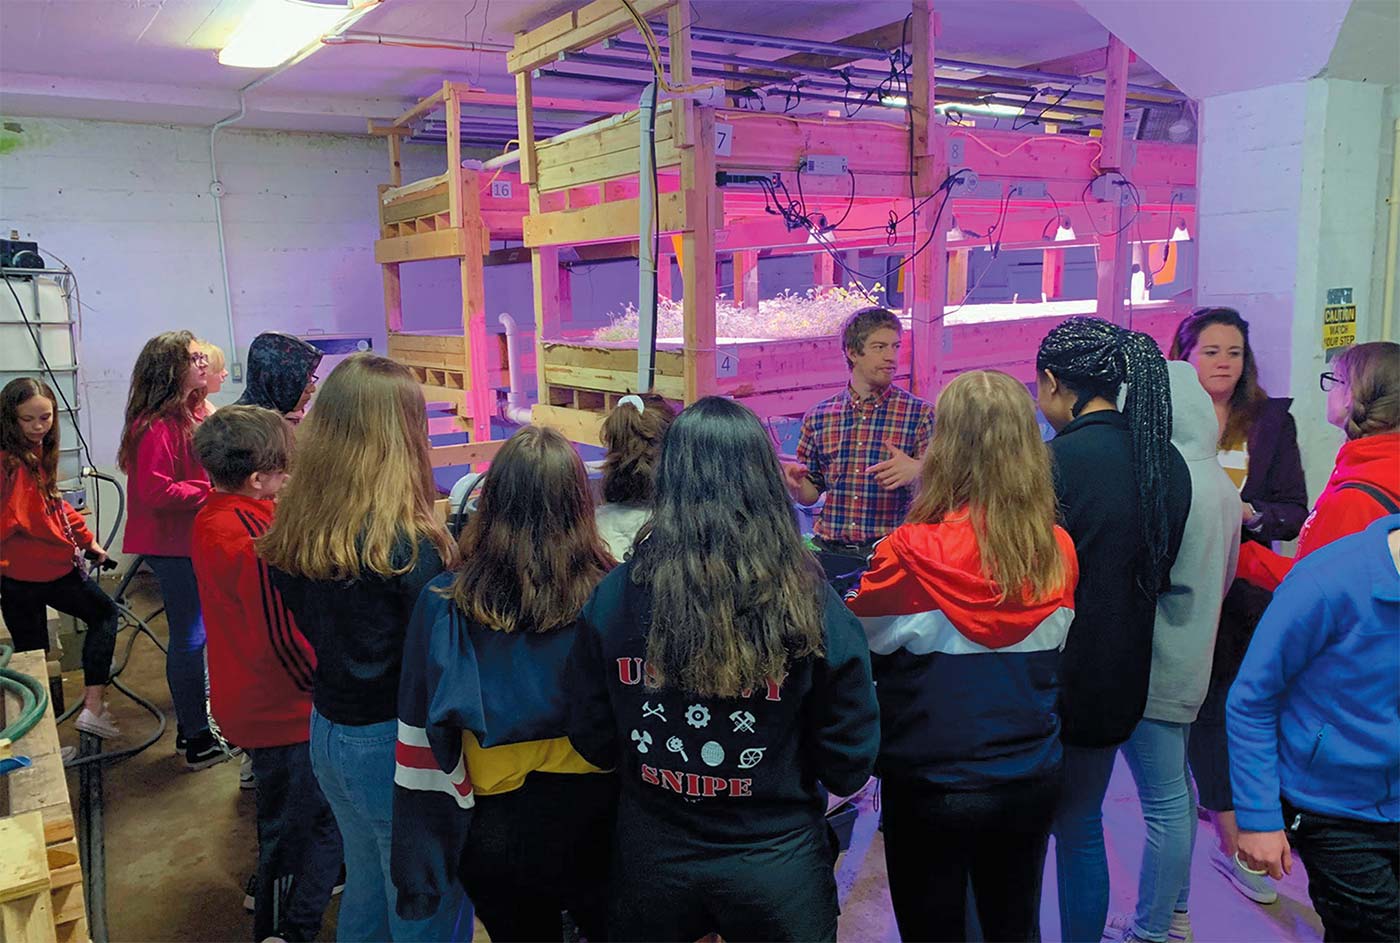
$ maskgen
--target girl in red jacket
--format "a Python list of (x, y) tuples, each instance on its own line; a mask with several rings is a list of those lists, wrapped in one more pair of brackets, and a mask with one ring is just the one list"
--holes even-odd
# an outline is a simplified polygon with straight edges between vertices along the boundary
[(108, 556), (77, 512), (58, 494), (59, 425), (53, 390), (40, 381), (23, 376), (8, 383), (0, 393), (0, 557), (0, 609), (17, 650), (48, 650), (46, 606), (80, 618), (88, 627), (83, 647), (84, 707), (75, 723), (79, 729), (107, 739), (120, 733), (103, 701), (115, 645), (118, 615), (114, 602), (86, 572), (85, 553), (98, 563)]
[(122, 551), (143, 556), (160, 583), (169, 630), (167, 677), (178, 721), (177, 749), (183, 749), (190, 769), (201, 769), (228, 758), (209, 728), (206, 706), (205, 636), (196, 581), (190, 558), (193, 520), (212, 490), (206, 473), (194, 453), (192, 436), (206, 383), (207, 357), (188, 330), (163, 333), (145, 343), (134, 367), (118, 458), (119, 468), (128, 475), (129, 514)]
[(1289, 559), (1256, 544), (1242, 547), (1238, 576), (1265, 589), (1275, 590), (1295, 561), (1340, 538), (1363, 530), (1373, 521), (1400, 508), (1400, 345), (1390, 341), (1359, 344), (1344, 351), (1320, 377), (1321, 389), (1327, 393), (1327, 420), (1344, 431), (1348, 439), (1338, 452), (1334, 469), (1299, 535), (1296, 557)]

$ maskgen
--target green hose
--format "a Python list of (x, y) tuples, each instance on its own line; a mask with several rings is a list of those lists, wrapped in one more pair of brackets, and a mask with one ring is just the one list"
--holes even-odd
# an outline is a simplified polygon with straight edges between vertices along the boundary
[(7, 739), (14, 743), (35, 727), (43, 716), (48, 706), (48, 692), (46, 686), (37, 679), (7, 667), (14, 652), (12, 646), (0, 644), (0, 686), (15, 693), (20, 698), (21, 706), (18, 718), (0, 731), (0, 739)]

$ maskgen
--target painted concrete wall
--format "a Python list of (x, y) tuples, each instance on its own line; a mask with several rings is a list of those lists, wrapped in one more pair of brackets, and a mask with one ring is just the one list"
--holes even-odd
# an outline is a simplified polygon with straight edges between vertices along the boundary
[(1358, 339), (1379, 339), (1386, 244), (1386, 198), (1389, 193), (1396, 89), (1371, 83), (1322, 78), (1217, 96), (1201, 102), (1202, 135), (1199, 178), (1200, 304), (1236, 307), (1249, 321), (1263, 385), (1271, 394), (1292, 396), (1310, 495), (1318, 494), (1331, 469), (1342, 434), (1325, 423), (1325, 402), (1316, 380), (1326, 365), (1321, 343), (1322, 313), (1328, 288), (1351, 287), (1358, 310)]
[[(81, 121), (20, 118), (7, 120), (6, 149), (0, 156), (0, 230), (15, 229), (70, 265), (78, 277), (84, 309), (82, 356), (86, 387), (83, 407), (95, 458), (104, 465), (114, 458), (131, 367), (145, 339), (163, 330), (185, 328), (230, 350), (211, 201), (207, 129)], [(351, 136), (233, 131), (222, 133), (218, 143), (237, 347), (241, 349), (261, 330), (364, 332), (382, 349), (384, 336), (381, 278), (373, 259), (376, 185), (387, 178), (387, 156), (382, 142)], [(442, 171), (440, 149), (407, 147), (404, 160), (406, 180)], [(418, 272), (412, 291), (441, 291), (442, 279)], [(237, 397), (240, 388), (230, 381), (219, 401)]]

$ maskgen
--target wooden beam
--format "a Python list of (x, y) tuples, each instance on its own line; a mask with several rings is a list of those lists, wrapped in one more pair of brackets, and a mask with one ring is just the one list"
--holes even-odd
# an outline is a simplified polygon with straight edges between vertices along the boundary
[(549, 403), (548, 386), (545, 369), (545, 359), (542, 352), (545, 341), (557, 338), (560, 332), (561, 310), (561, 278), (562, 270), (559, 264), (559, 249), (552, 246), (543, 246), (532, 249), (531, 267), (535, 312), (535, 339), (537, 398), (539, 403)]
[(688, 229), (682, 236), (684, 364), (684, 403), (690, 404), (716, 389), (715, 357), (716, 335), (714, 230), (721, 221), (712, 218), (715, 188), (713, 142), (715, 114), (712, 108), (696, 108), (690, 117), (689, 139), (698, 144), (682, 152), (682, 188), (686, 200), (685, 219)]
[[(944, 338), (943, 309), (947, 295), (948, 261), (944, 221), (935, 221), (931, 206), (915, 216), (913, 247), (923, 247), (906, 264), (906, 306), (911, 312), (912, 355), (911, 386), (915, 394), (932, 402), (941, 386)], [(910, 92), (910, 119), (913, 123), (915, 191), (921, 198), (933, 194), (947, 171), (946, 148), (933, 109), (936, 95), (934, 65), (938, 22), (929, 0), (913, 0), (911, 25), (913, 68)]]
[(535, 144), (534, 116), (532, 78), (529, 72), (525, 71), (516, 75), (517, 123), (518, 147), (520, 159), (519, 170), (521, 184), (525, 186), (533, 185), (537, 178), (537, 156)]
[(446, 258), (464, 255), (467, 249), (465, 235), (463, 229), (446, 229), (441, 231), (378, 239), (375, 244), (375, 260), (381, 264)]
[(1047, 249), (1042, 254), (1042, 278), (1041, 289), (1044, 300), (1048, 301), (1058, 299), (1063, 293), (1063, 284), (1065, 261), (1065, 254), (1063, 249)]
[(418, 118), (427, 115), (443, 104), (447, 92), (448, 83), (429, 96), (421, 100), (391, 122), (391, 127), (405, 127)]
[[(892, 50), (899, 48), (902, 39), (906, 40), (903, 18), (890, 23), (831, 41), (837, 44)], [(808, 68), (835, 69), (857, 60), (849, 56), (808, 53), (797, 53), (775, 60), (774, 67), (785, 64)]]
[(532, 408), (532, 419), (535, 424), (555, 429), (572, 442), (597, 446), (602, 446), (601, 428), (605, 415), (600, 412), (537, 404)]
[[(564, 245), (623, 240), (638, 238), (640, 199), (628, 199), (574, 209), (528, 216), (521, 222), (526, 246)], [(687, 202), (683, 193), (662, 193), (657, 202), (661, 233), (679, 232), (687, 228)]]
[[(627, 102), (617, 102), (559, 97), (534, 97), (533, 102), (535, 110), (546, 110), (604, 114), (616, 114), (635, 109), (635, 104)], [(464, 83), (451, 83), (464, 106), (505, 107), (515, 108), (518, 104), (518, 96), (505, 93), (492, 93), (474, 88)]]
[[(587, 47), (633, 28), (635, 24), (629, 12), (616, 0), (594, 0), (577, 10), (556, 18), (533, 30), (517, 34), (514, 48), (506, 57), (508, 70), (514, 74), (521, 74), (555, 61), (560, 53)], [(632, 6), (641, 17), (646, 18), (669, 9), (678, 0), (632, 0)]]
[(450, 466), (473, 465), (491, 461), (507, 440), (483, 440), (466, 444), (434, 447), (430, 452), (431, 465), (435, 468)]
[(464, 196), (462, 184), (461, 113), (461, 104), (452, 83), (444, 83), (443, 93), (446, 101), (447, 123), (447, 137), (446, 141), (448, 161), (449, 205), (449, 222), (452, 227), (462, 227), (464, 219)]
[[(689, 85), (693, 83), (693, 39), (690, 32), (693, 20), (691, 3), (687, 0), (670, 8), (668, 12), (670, 83), (677, 87)], [(694, 128), (692, 116), (695, 106), (693, 101), (687, 99), (682, 102), (681, 112), (674, 122), (674, 141), (677, 148), (686, 148), (694, 141), (688, 136)]]
[[(1096, 295), (1098, 316), (1125, 327), (1127, 314), (1124, 303), (1129, 286), (1128, 257), (1127, 249), (1129, 237), (1123, 225), (1128, 197), (1127, 187), (1122, 186), (1110, 187), (1113, 198), (1107, 201), (1110, 209), (1108, 235), (1100, 236), (1097, 252), (1097, 284)], [(1117, 37), (1111, 34), (1108, 48), (1107, 83), (1104, 113), (1103, 151), (1098, 164), (1103, 171), (1129, 172), (1124, 146), (1124, 135), (1128, 54), (1128, 47)]]
[(756, 251), (740, 251), (733, 254), (733, 300), (741, 307), (756, 311), (758, 307), (759, 296), (758, 289), (758, 255)]
[(402, 170), (401, 157), (402, 135), (390, 135), (388, 139), (390, 162), (390, 186), (397, 187), (402, 185)]
[(657, 256), (657, 275), (658, 295), (663, 298), (674, 299), (672, 284), (672, 272), (673, 256), (668, 253), (662, 252)]
[(835, 261), (828, 252), (822, 251), (813, 255), (814, 270), (813, 275), (814, 286), (819, 287), (835, 286)]
[[(483, 258), (487, 247), (483, 230), (478, 224), (467, 227), (467, 250), (459, 262), (463, 339), (470, 380), (469, 404), (472, 417), (472, 441), (484, 442), (490, 439), (490, 421), (497, 408), (495, 392), (488, 380), (490, 354), (494, 352), (494, 339), (488, 336), (486, 325)], [(472, 173), (466, 182), (475, 194), (476, 175)]]
[(968, 293), (968, 275), (970, 250), (953, 250), (948, 252), (948, 259), (946, 301), (948, 305), (957, 306), (963, 303)]
[[(1058, 74), (1088, 76), (1103, 72), (1107, 69), (1108, 47), (1100, 47), (1019, 67), (1029, 70)], [(1137, 58), (1136, 54), (1129, 50), (1129, 63), (1135, 62)]]
[(403, 327), (402, 296), (399, 265), (395, 263), (389, 263), (381, 266), (383, 283), (386, 319), (386, 328), (388, 332), (402, 331)]

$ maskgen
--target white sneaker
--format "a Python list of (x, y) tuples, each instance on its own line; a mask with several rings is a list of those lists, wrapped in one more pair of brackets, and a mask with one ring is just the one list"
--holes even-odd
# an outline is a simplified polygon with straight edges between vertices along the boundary
[[(1133, 934), (1135, 915), (1130, 913), (1110, 914), (1107, 920), (1103, 936), (1103, 940), (1127, 942), (1141, 940)], [(1188, 913), (1174, 911), (1168, 928), (1167, 943), (1194, 943), (1194, 937)]]
[(256, 780), (253, 769), (251, 757), (244, 752), (240, 763), (239, 778), (239, 787), (243, 790), (248, 790), (256, 788)]
[(104, 704), (102, 711), (99, 715), (84, 706), (75, 723), (77, 729), (103, 739), (113, 739), (121, 734), (113, 716)]
[(1211, 864), (1228, 879), (1242, 895), (1255, 902), (1266, 905), (1274, 903), (1278, 897), (1278, 893), (1267, 871), (1258, 871), (1248, 868), (1239, 860), (1238, 855), (1226, 856), (1217, 849), (1213, 849), (1211, 856)]

